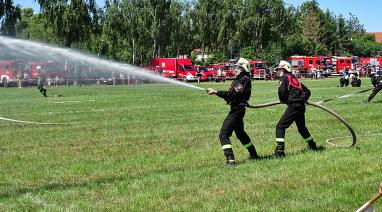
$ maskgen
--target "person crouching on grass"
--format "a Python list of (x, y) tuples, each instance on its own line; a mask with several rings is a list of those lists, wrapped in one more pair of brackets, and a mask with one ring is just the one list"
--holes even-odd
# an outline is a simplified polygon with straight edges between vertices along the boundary
[(313, 150), (317, 150), (317, 147), (306, 126), (305, 125), (305, 102), (309, 98), (310, 94), (309, 89), (299, 82), (295, 76), (291, 74), (292, 72), (290, 64), (288, 62), (281, 60), (279, 64), (275, 69), (279, 77), (279, 84), (278, 93), (280, 102), (288, 105), (288, 106), (283, 115), (279, 121), (276, 126), (276, 139), (277, 145), (275, 151), (275, 157), (284, 157), (285, 155), (284, 148), (285, 150), (285, 132), (288, 127), (294, 122), (297, 124), (298, 131), (307, 143), (309, 149)]
[(236, 77), (231, 84), (228, 91), (215, 90), (211, 88), (208, 89), (208, 95), (216, 95), (222, 98), (229, 104), (231, 109), (228, 115), (225, 119), (222, 126), (219, 137), (220, 139), (221, 145), (227, 160), (226, 163), (227, 166), (231, 166), (236, 165), (235, 160), (234, 153), (231, 144), (230, 138), (233, 132), (235, 132), (236, 136), (240, 141), (244, 147), (246, 147), (251, 157), (247, 158), (251, 160), (260, 158), (258, 157), (255, 147), (252, 143), (250, 138), (244, 130), (244, 125), (243, 118), (245, 114), (245, 110), (251, 95), (251, 84), (250, 75), (249, 61), (241, 57), (235, 65), (234, 73)]

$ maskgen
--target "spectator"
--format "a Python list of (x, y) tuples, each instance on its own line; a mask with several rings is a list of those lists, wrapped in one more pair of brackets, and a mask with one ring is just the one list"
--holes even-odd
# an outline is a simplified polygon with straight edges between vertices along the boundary
[(125, 83), (125, 77), (123, 73), (121, 71), (120, 73), (120, 77), (119, 75), (122, 85), (126, 84)]
[(57, 87), (58, 85), (59, 78), (57, 75), (54, 80), (54, 86)]
[(21, 71), (18, 71), (16, 78), (17, 82), (18, 88), (22, 88), (22, 75)]

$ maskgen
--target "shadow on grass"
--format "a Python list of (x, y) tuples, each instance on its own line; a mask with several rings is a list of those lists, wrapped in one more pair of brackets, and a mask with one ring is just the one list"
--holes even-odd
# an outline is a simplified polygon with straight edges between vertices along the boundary
[(311, 150), (305, 149), (301, 150), (291, 153), (286, 154), (286, 156), (284, 157), (275, 156), (274, 154), (266, 155), (262, 156), (261, 155), (259, 159), (253, 161), (263, 160), (282, 159), (286, 158), (290, 156), (293, 156), (303, 154), (307, 152), (321, 152), (326, 150), (327, 149), (323, 146), (319, 146), (318, 145), (317, 150)]
[[(58, 183), (52, 183), (40, 185), (32, 185), (29, 187), (19, 188), (4, 190), (0, 191), (0, 199), (12, 198), (20, 196), (29, 193), (36, 193), (46, 191), (59, 191), (66, 190), (74, 188), (83, 188), (90, 187), (96, 185), (109, 184), (120, 181), (139, 179), (150, 176), (158, 174), (166, 173), (179, 172), (184, 172), (190, 167), (184, 166), (185, 167), (178, 166), (173, 167), (167, 167), (160, 169), (149, 171), (142, 173), (133, 175), (129, 175), (128, 173), (118, 175), (101, 177), (97, 179), (87, 181), (83, 181), (64, 183), (56, 182)], [(198, 166), (200, 167), (193, 167), (196, 169), (200, 169), (208, 167), (212, 167), (217, 164), (210, 164), (209, 166), (203, 165)]]
[[(179, 171), (183, 172), (190, 168), (186, 166), (182, 167), (178, 166), (176, 167), (168, 167), (161, 169), (150, 171), (146, 173), (139, 174), (135, 175), (124, 174), (111, 176), (107, 176), (96, 179), (93, 181), (76, 182), (64, 183), (51, 183), (39, 186), (33, 187), (28, 187), (5, 190), (0, 192), (0, 199), (3, 199), (17, 197), (29, 193), (35, 193), (45, 191), (54, 191), (67, 190), (73, 188), (82, 188), (89, 187), (95, 184), (108, 184), (129, 179), (129, 180), (136, 179), (140, 179), (143, 177), (148, 177), (152, 175), (164, 173), (179, 172)], [(262, 160), (279, 159), (283, 159), (284, 157), (275, 157), (273, 154), (271, 155), (260, 156), (260, 159), (256, 160), (248, 160), (237, 162), (237, 165), (243, 164), (247, 162)], [(286, 157), (292, 156), (302, 154), (313, 150), (305, 150), (307, 149), (287, 154)], [(215, 163), (208, 166), (202, 164), (198, 167), (194, 167), (195, 169), (199, 169), (216, 166)], [(315, 152), (321, 152), (325, 150), (325, 147), (319, 146)]]
[(382, 100), (378, 100), (376, 101), (372, 101), (369, 103), (382, 103)]

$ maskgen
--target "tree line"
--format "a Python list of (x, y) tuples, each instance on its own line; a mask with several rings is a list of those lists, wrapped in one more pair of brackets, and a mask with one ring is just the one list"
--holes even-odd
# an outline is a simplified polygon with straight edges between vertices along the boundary
[(187, 55), (194, 59), (193, 49), (199, 49), (206, 55), (211, 55), (203, 63), (214, 63), (241, 56), (252, 59), (262, 59), (273, 62), (291, 55), (327, 55), (348, 56), (353, 55), (364, 57), (382, 55), (382, 44), (375, 42), (374, 36), (366, 33), (364, 28), (357, 17), (351, 14), (347, 20), (343, 15), (335, 15), (330, 10), (323, 11), (316, 0), (308, 0), (299, 7), (288, 6), (281, 0), (105, 0), (105, 5), (101, 9), (94, 0), (36, 0), (42, 10), (35, 14), (32, 8), (21, 8), (10, 0), (0, 0), (1, 35), (42, 41), (76, 49), (119, 61), (140, 65), (148, 64), (153, 57), (177, 57), (181, 55)]

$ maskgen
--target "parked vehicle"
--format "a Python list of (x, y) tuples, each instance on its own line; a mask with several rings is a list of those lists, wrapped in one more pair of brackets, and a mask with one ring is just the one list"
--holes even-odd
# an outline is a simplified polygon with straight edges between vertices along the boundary
[(211, 80), (215, 78), (214, 72), (207, 69), (207, 67), (203, 66), (201, 66), (197, 65), (193, 67), (195, 68), (197, 74), (199, 73), (201, 74), (200, 79), (200, 81), (213, 81)]
[(306, 71), (310, 72), (310, 71), (313, 67), (316, 68), (320, 68), (325, 70), (330, 69), (328, 70), (333, 70), (334, 66), (333, 62), (332, 57), (326, 56), (291, 56), (288, 60), (294, 70), (299, 71), (302, 69), (308, 70)]
[(166, 77), (175, 78), (179, 80), (188, 81), (197, 81), (196, 71), (192, 65), (190, 59), (186, 58), (153, 58), (151, 62), (151, 66), (147, 69), (154, 71), (159, 72), (161, 76)]
[(254, 79), (266, 79), (267, 77), (267, 61), (261, 60), (250, 60), (251, 76)]
[(352, 69), (353, 68), (352, 63), (352, 58), (350, 57), (336, 57), (336, 73), (339, 74), (343, 72), (346, 68)]
[(212, 64), (208, 66), (207, 65), (207, 69), (214, 77), (216, 82), (226, 81), (226, 73), (224, 69), (225, 69), (226, 65), (222, 64)]
[(21, 81), (23, 79), (24, 75), (29, 73), (29, 67), (27, 62), (23, 60), (1, 60), (0, 63), (0, 79), (1, 84), (3, 87), (7, 87), (11, 85), (16, 85), (17, 78), (16, 80), (17, 74), (21, 74), (18, 76), (22, 76)]
[(224, 64), (223, 72), (223, 76), (224, 75), (226, 79), (234, 79), (236, 77), (234, 73), (234, 68), (235, 68), (233, 65), (229, 64)]

